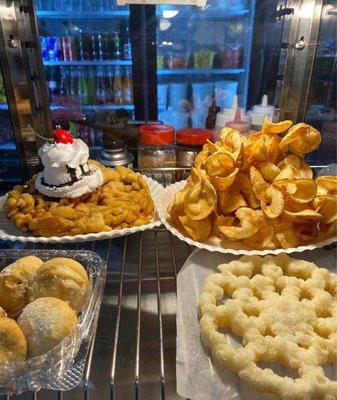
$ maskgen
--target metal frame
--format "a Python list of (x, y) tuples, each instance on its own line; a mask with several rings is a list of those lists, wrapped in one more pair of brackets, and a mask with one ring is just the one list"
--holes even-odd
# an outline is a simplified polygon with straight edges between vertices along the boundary
[[(294, 15), (291, 19), (287, 43), (288, 47), (284, 76), (280, 105), (280, 119), (289, 119), (295, 121), (303, 120), (305, 115), (315, 55), (318, 39), (320, 20), (323, 4), (323, 0), (308, 0), (296, 1), (292, 1), (295, 11)], [(304, 48), (298, 47), (299, 41), (303, 37), (304, 41)]]
[(37, 28), (33, 0), (28, 0), (27, 4), (16, 1), (0, 0), (0, 61), (4, 77), (4, 81), (17, 149), (23, 178), (27, 179), (34, 173), (39, 165), (39, 160), (37, 156), (37, 145), (35, 135), (26, 127), (30, 124), (40, 131), (48, 134), (51, 130), (51, 120), (49, 112), (49, 102), (47, 96), (46, 83), (44, 75), (37, 33)]

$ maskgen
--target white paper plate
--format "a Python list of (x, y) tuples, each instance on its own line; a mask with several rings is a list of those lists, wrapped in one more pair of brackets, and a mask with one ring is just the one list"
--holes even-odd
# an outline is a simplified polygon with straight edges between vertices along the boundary
[[(200, 336), (200, 327), (198, 315), (198, 302), (203, 285), (207, 276), (217, 271), (218, 264), (227, 263), (238, 258), (232, 254), (210, 253), (204, 250), (196, 250), (187, 260), (178, 275), (177, 280), (177, 349), (176, 362), (177, 392), (183, 398), (194, 400), (278, 400), (275, 396), (268, 394), (261, 394), (252, 389), (233, 372), (227, 369), (219, 367), (212, 361), (207, 348), (203, 346)], [(312, 262), (331, 271), (336, 273), (336, 250), (317, 249), (313, 251), (308, 251), (292, 254), (291, 257)], [(337, 364), (325, 364), (324, 371), (331, 380), (336, 380), (337, 372)], [(274, 371), (281, 375), (291, 375), (292, 371), (275, 365)], [(229, 342), (234, 346), (239, 343), (236, 336), (229, 333), (227, 337)], [(268, 369), (272, 365), (266, 365)]]
[(206, 242), (198, 242), (186, 236), (173, 226), (170, 221), (167, 211), (167, 207), (174, 198), (174, 195), (186, 185), (186, 181), (180, 181), (163, 189), (162, 193), (158, 196), (156, 206), (158, 214), (162, 222), (170, 232), (182, 240), (195, 247), (208, 250), (213, 252), (215, 251), (223, 253), (230, 253), (236, 255), (261, 255), (286, 253), (301, 252), (307, 250), (312, 250), (316, 248), (319, 248), (332, 243), (337, 242), (337, 236), (335, 235), (322, 239), (317, 243), (292, 248), (282, 249), (284, 248), (274, 249), (256, 250), (246, 247), (241, 241), (233, 242), (226, 240), (221, 240), (214, 236), (210, 237)]
[[(22, 232), (9, 220), (7, 218), (3, 209), (4, 204), (7, 198), (7, 195), (0, 197), (0, 239), (12, 241), (50, 243), (58, 243), (79, 242), (100, 240), (113, 238), (127, 235), (161, 226), (161, 223), (156, 212), (154, 218), (150, 223), (140, 226), (109, 231), (109, 232), (92, 233), (72, 236), (65, 236), (59, 237), (55, 236), (49, 237), (37, 237), (31, 236)], [(156, 181), (148, 177), (143, 176), (148, 185), (154, 204), (158, 203), (158, 198), (164, 187)]]

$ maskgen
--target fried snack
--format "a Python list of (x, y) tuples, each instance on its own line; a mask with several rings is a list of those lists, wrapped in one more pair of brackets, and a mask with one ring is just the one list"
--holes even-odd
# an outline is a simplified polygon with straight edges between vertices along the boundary
[[(315, 265), (309, 262), (293, 259), (284, 254), (276, 257), (245, 256), (236, 261), (217, 266), (220, 272), (208, 276), (202, 291), (199, 302), (200, 322), (203, 342), (210, 349), (213, 360), (222, 366), (236, 372), (240, 378), (257, 391), (275, 395), (283, 400), (324, 399), (337, 398), (337, 382), (330, 380), (324, 373), (323, 364), (337, 362), (337, 356), (337, 275)], [(259, 362), (276, 362), (287, 368), (293, 369), (298, 375), (297, 379), (287, 376), (280, 376), (271, 369), (259, 367)], [(242, 339), (242, 347), (232, 347), (224, 332), (229, 329)], [(228, 295), (229, 299), (222, 299)]]
[(73, 332), (77, 323), (77, 317), (75, 311), (70, 307), (68, 303), (56, 298), (49, 297), (40, 298), (27, 305), (18, 319), (18, 323), (24, 334), (27, 340), (28, 350), (28, 357), (34, 357), (43, 354), (54, 348), (67, 336)]
[(29, 302), (27, 291), (31, 281), (39, 267), (43, 264), (43, 261), (39, 258), (35, 256), (26, 256), (17, 260), (3, 269), (0, 273), (0, 305), (7, 313), (11, 317), (18, 315)]
[(5, 312), (0, 308), (0, 366), (3, 366), (8, 363), (22, 362), (26, 359), (27, 349), (27, 343), (24, 335), (21, 329), (17, 323), (13, 320), (7, 317)]
[[(288, 248), (315, 242), (335, 233), (337, 224), (337, 176), (321, 176), (314, 181), (312, 170), (303, 158), (306, 153), (315, 150), (320, 142), (320, 133), (309, 125), (301, 123), (293, 126), (291, 121), (272, 122), (266, 117), (262, 129), (246, 138), (233, 128), (224, 128), (220, 134), (220, 141), (213, 143), (208, 141), (196, 158), (194, 166), (184, 188), (176, 194), (173, 202), (167, 209), (171, 221), (181, 232), (194, 240), (205, 241), (213, 234), (219, 238), (234, 241), (242, 240), (244, 245), (256, 249)], [(213, 223), (213, 229), (208, 228), (209, 223)], [(199, 224), (192, 221), (204, 221)]]
[(31, 283), (28, 293), (30, 302), (42, 297), (54, 297), (68, 302), (71, 307), (76, 311), (79, 311), (84, 305), (88, 298), (90, 289), (89, 286), (89, 278), (85, 270), (81, 264), (74, 260), (67, 258), (54, 258), (43, 263), (37, 271)]
[(11, 191), (5, 204), (5, 211), (8, 218), (23, 232), (32, 232), (34, 236), (43, 236), (47, 237), (56, 236), (75, 235), (108, 231), (146, 224), (153, 220), (154, 206), (148, 186), (142, 176), (125, 167), (118, 167), (113, 170), (105, 167), (97, 162), (89, 161), (102, 169), (104, 180), (104, 184), (93, 192), (77, 198), (52, 199), (45, 196), (36, 191), (34, 184), (35, 177), (24, 186), (18, 185)]

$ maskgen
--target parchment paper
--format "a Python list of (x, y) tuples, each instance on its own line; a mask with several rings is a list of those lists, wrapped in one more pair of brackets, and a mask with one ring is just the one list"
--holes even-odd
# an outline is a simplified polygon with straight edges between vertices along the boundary
[[(251, 389), (232, 372), (219, 366), (212, 362), (207, 349), (201, 342), (198, 314), (198, 301), (205, 279), (208, 275), (217, 271), (217, 266), (222, 263), (227, 263), (241, 257), (228, 254), (212, 253), (205, 250), (195, 250), (188, 259), (179, 273), (177, 281), (177, 352), (176, 361), (177, 383), (177, 391), (180, 396), (193, 400), (273, 400), (277, 398), (269, 394), (261, 394)], [(314, 262), (316, 265), (327, 268), (333, 272), (337, 271), (336, 263), (337, 255), (335, 246), (331, 246), (330, 249), (320, 249), (290, 254), (291, 257)], [(278, 374), (296, 377), (294, 371), (285, 369), (281, 366), (274, 367), (270, 363), (264, 367), (272, 368)], [(327, 376), (331, 379), (336, 380), (337, 374), (337, 365), (328, 365), (324, 368)], [(227, 335), (228, 339), (233, 346), (238, 346), (239, 342), (232, 335)], [(258, 363), (263, 368), (264, 364)]]

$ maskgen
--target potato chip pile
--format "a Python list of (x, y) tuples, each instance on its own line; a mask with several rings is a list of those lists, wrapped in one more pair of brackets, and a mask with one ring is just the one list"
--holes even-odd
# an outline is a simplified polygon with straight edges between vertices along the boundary
[(118, 167), (114, 169), (107, 168), (95, 161), (88, 160), (101, 168), (104, 178), (104, 184), (91, 193), (75, 198), (51, 199), (37, 192), (34, 185), (34, 178), (24, 186), (18, 185), (9, 193), (5, 206), (6, 216), (23, 232), (31, 232), (36, 236), (59, 236), (106, 232), (116, 229), (120, 229), (147, 224), (152, 220), (154, 212), (154, 206), (148, 186), (142, 176), (125, 167)]
[[(259, 392), (272, 393), (282, 400), (337, 399), (337, 382), (326, 374), (324, 367), (337, 361), (337, 275), (306, 261), (293, 259), (283, 254), (276, 257), (269, 256), (262, 258), (257, 256), (247, 257), (218, 266), (219, 272), (211, 274), (207, 278), (199, 300), (200, 323), (203, 341), (211, 351), (213, 359), (223, 366), (237, 373), (242, 380)], [(242, 341), (233, 347), (227, 335), (228, 330), (234, 332)], [(279, 365), (290, 370), (276, 369), (270, 369)], [(262, 362), (268, 363), (267, 367), (263, 366)]]
[(222, 239), (233, 241), (243, 240), (244, 245), (254, 249), (271, 248), (288, 248), (314, 242), (320, 237), (329, 235), (334, 231), (337, 218), (337, 178), (333, 176), (322, 176), (314, 180), (312, 170), (304, 160), (304, 155), (318, 148), (321, 140), (320, 132), (305, 123), (294, 124), (288, 120), (273, 124), (266, 117), (262, 130), (244, 138), (236, 129), (224, 128), (220, 135), (220, 139), (217, 143), (208, 142), (197, 156), (186, 185), (181, 191), (176, 194), (173, 202), (167, 207), (171, 222), (185, 234), (197, 241), (205, 241), (213, 234)]

